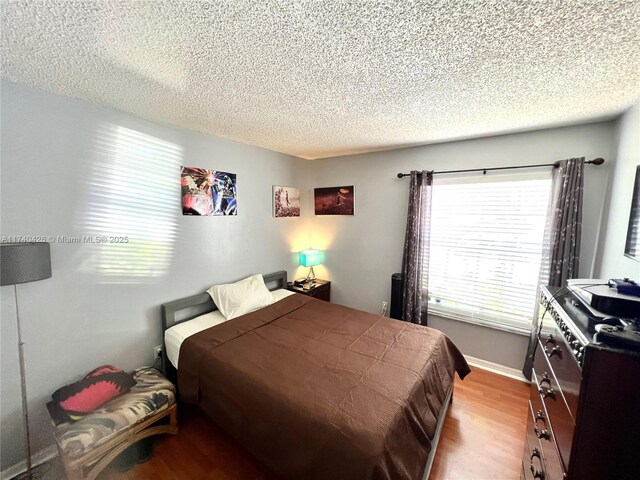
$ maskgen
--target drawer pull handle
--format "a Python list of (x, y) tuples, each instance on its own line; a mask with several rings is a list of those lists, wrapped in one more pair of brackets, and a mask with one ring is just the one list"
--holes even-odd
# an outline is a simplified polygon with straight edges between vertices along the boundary
[(556, 393), (554, 389), (552, 388), (545, 389), (541, 387), (538, 389), (539, 393), (543, 399), (549, 397), (553, 399), (555, 399)]
[[(535, 422), (534, 431), (538, 439), (544, 438), (546, 440), (550, 440), (550, 434), (546, 427), (546, 419), (542, 411), (543, 410), (537, 410), (535, 417)], [(543, 423), (545, 428), (539, 429), (537, 423), (540, 419)]]
[(542, 439), (548, 440), (550, 439), (550, 435), (547, 429), (540, 429), (536, 426), (535, 425), (534, 430), (537, 437), (537, 438)]
[(530, 469), (534, 479), (538, 478), (542, 480), (546, 477), (544, 471), (536, 469), (533, 462), (533, 459), (537, 457), (541, 464), (541, 458), (540, 451), (536, 448), (534, 448), (531, 455), (530, 460)]
[(531, 472), (533, 476), (534, 479), (541, 479), (541, 480), (545, 479), (545, 475), (544, 471), (535, 469), (535, 468), (532, 462), (530, 466), (531, 469)]
[(561, 350), (560, 346), (557, 346), (557, 345), (550, 349), (546, 346), (544, 347), (544, 351), (547, 357), (550, 358), (554, 355), (559, 355), (561, 351)]
[(551, 385), (551, 381), (550, 380), (549, 375), (547, 372), (543, 372), (541, 378), (539, 382), (541, 386), (545, 382)]

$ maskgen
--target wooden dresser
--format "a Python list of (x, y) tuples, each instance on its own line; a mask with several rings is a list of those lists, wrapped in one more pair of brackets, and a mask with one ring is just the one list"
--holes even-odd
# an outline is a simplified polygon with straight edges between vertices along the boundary
[[(565, 289), (543, 287), (540, 298), (538, 343), (535, 355), (521, 478), (529, 480), (533, 479), (612, 480), (640, 479), (640, 353), (608, 346), (594, 341), (595, 325), (599, 320), (571, 294), (567, 294)], [(550, 301), (556, 293), (558, 298)]]

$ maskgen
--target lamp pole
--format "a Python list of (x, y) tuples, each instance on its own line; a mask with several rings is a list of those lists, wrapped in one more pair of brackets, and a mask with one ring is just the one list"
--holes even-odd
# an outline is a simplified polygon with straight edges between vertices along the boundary
[(18, 341), (19, 367), (21, 386), (22, 408), (23, 420), (25, 431), (24, 439), (26, 454), (26, 474), (28, 479), (32, 480), (32, 467), (31, 456), (30, 435), (26, 383), (26, 378), (24, 356), (24, 343), (22, 339), (21, 325), (20, 321), (17, 288), (17, 284), (14, 284), (14, 292), (16, 315)]

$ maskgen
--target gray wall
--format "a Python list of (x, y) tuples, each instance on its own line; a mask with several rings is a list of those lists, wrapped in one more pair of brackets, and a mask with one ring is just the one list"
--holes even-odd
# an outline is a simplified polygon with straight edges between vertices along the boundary
[(609, 184), (606, 213), (603, 222), (603, 239), (600, 244), (599, 257), (600, 262), (597, 276), (601, 278), (616, 278), (629, 277), (636, 280), (640, 280), (640, 262), (624, 256), (624, 251), (636, 169), (640, 162), (640, 101), (631, 108), (616, 122), (615, 135), (616, 152), (612, 159), (613, 163), (612, 173), (609, 178)]
[[(271, 188), (275, 184), (304, 186), (306, 161), (262, 149), (177, 128), (153, 124), (117, 111), (3, 82), (2, 87), (2, 147), (1, 236), (24, 235), (65, 236), (99, 233), (100, 228), (151, 240), (143, 245), (139, 240), (113, 250), (102, 245), (51, 243), (52, 279), (17, 286), (23, 329), (34, 452), (53, 443), (44, 404), (56, 388), (78, 378), (100, 364), (111, 363), (127, 369), (151, 362), (153, 346), (161, 343), (159, 304), (204, 290), (216, 282), (234, 280), (246, 275), (284, 269), (294, 276), (299, 263), (293, 252), (308, 247), (308, 205), (304, 196), (301, 219), (273, 219), (271, 212)], [(1, 469), (23, 460), (20, 398), (13, 287), (1, 287)], [(203, 167), (237, 173), (239, 204), (238, 217), (185, 217), (180, 214), (179, 165)]]
[[(447, 143), (414, 148), (312, 161), (312, 186), (355, 185), (356, 203), (355, 217), (316, 216), (312, 226), (312, 245), (326, 250), (326, 264), (317, 274), (332, 279), (332, 300), (371, 312), (380, 312), (382, 302), (390, 299), (390, 274), (400, 271), (401, 267), (408, 194), (408, 179), (398, 179), (395, 174), (416, 169), (431, 169), (438, 170), (550, 162), (574, 156), (611, 159), (613, 124), (609, 122)], [(431, 325), (447, 333), (465, 354), (514, 368), (521, 368), (526, 346), (526, 337), (458, 321), (430, 316)], [(585, 175), (585, 197), (580, 275), (590, 277), (592, 271), (609, 162), (600, 167), (588, 166)]]

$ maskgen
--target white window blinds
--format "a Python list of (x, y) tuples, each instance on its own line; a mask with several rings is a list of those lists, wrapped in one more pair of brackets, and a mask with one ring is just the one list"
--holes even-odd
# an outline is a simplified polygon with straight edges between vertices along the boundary
[(542, 255), (543, 238), (551, 179), (548, 173), (544, 175), (516, 175), (434, 181), (431, 217), (431, 233), (428, 287), (430, 312), (519, 332), (529, 332), (534, 309)]

